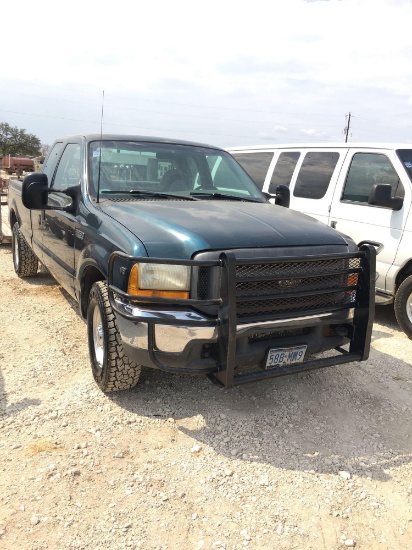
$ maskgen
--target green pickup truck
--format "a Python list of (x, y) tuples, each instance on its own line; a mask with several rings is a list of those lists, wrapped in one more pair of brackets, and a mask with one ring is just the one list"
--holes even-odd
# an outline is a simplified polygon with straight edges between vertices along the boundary
[(142, 365), (169, 372), (205, 375), (222, 387), (318, 368), (368, 359), (374, 309), (375, 249), (370, 244), (359, 247), (349, 238), (307, 216), (288, 209), (288, 189), (280, 186), (273, 205), (229, 153), (215, 147), (170, 139), (116, 135), (79, 135), (56, 140), (40, 172), (10, 183), (8, 205), (13, 237), (13, 258), (16, 274), (21, 277), (35, 276), (41, 261), (66, 291), (78, 301), (82, 315), (87, 319), (90, 356), (93, 375), (100, 388), (106, 392), (131, 388), (138, 383)]

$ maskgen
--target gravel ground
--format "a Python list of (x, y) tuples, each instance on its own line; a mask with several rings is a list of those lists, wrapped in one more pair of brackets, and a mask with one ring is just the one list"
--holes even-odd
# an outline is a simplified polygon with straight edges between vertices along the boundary
[(165, 374), (145, 368), (140, 383), (135, 390), (104, 396), (93, 382), (87, 351), (86, 328), (76, 305), (49, 275), (41, 271), (36, 278), (22, 281), (13, 272), (10, 245), (0, 247), (0, 465), (0, 548), (5, 549), (81, 548), (102, 549), (242, 549), (330, 549), (350, 547), (369, 549), (410, 549), (412, 545), (412, 404), (412, 342), (398, 329), (391, 307), (378, 307), (370, 360), (253, 384), (229, 390), (219, 390), (206, 379)]

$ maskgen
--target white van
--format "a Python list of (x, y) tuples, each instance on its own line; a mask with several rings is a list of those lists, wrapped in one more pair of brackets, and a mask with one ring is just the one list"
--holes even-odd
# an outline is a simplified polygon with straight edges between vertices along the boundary
[(382, 304), (394, 302), (395, 313), (399, 324), (408, 336), (412, 339), (412, 144), (329, 144), (278, 145), (229, 148), (229, 151), (250, 175), (262, 190), (274, 196), (279, 185), (287, 185), (290, 189), (290, 207), (316, 218), (353, 238), (358, 243), (364, 241), (373, 242), (378, 248), (377, 265), (376, 302)]

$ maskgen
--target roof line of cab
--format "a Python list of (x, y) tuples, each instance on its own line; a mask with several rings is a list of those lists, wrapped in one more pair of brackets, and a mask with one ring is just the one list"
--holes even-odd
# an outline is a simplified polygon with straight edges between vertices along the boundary
[(134, 141), (150, 143), (157, 143), (172, 144), (192, 146), (203, 147), (219, 150), (224, 150), (222, 148), (208, 144), (201, 143), (184, 140), (179, 140), (168, 138), (152, 136), (131, 135), (123, 134), (107, 134), (89, 134), (67, 135), (60, 138), (56, 141), (62, 140), (66, 141), (72, 139), (83, 139), (88, 143), (94, 141), (104, 140), (129, 141)]

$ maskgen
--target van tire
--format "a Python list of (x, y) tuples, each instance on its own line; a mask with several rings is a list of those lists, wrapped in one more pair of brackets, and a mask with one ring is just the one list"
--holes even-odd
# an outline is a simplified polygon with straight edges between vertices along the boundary
[(109, 300), (106, 282), (101, 281), (93, 284), (89, 295), (87, 315), (88, 336), (89, 352), (93, 376), (97, 384), (103, 392), (109, 393), (133, 388), (138, 383), (142, 367), (129, 359), (124, 352), (115, 316)]
[(38, 259), (29, 247), (20, 230), (18, 222), (15, 222), (12, 232), (12, 244), (13, 264), (15, 272), (21, 278), (36, 276), (38, 269)]
[(411, 275), (405, 279), (399, 287), (396, 293), (394, 304), (395, 315), (399, 325), (411, 340), (412, 338), (412, 275)]

